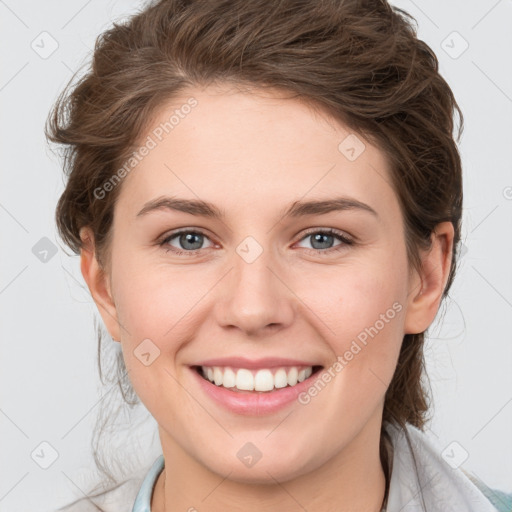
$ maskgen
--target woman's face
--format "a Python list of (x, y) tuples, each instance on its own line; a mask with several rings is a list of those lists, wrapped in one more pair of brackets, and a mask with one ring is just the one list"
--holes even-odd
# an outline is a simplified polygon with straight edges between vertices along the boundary
[[(113, 337), (121, 340), (125, 363), (136, 392), (159, 424), (162, 447), (216, 473), (241, 481), (267, 482), (275, 478), (282, 482), (311, 471), (358, 446), (378, 441), (385, 392), (394, 372), (404, 332), (419, 332), (418, 320), (408, 308), (420, 290), (417, 274), (409, 274), (402, 217), (383, 153), (344, 126), (317, 114), (298, 100), (211, 87), (206, 89), (189, 89), (155, 116), (148, 131), (140, 138), (139, 161), (125, 176), (114, 214), (110, 282), (112, 302), (99, 309)], [(213, 374), (228, 387), (209, 382), (196, 371), (199, 366), (222, 367)], [(287, 386), (268, 391), (236, 391), (232, 383), (250, 387), (252, 379), (262, 386)], [(323, 368), (294, 387), (294, 366), (302, 379), (319, 366)]]

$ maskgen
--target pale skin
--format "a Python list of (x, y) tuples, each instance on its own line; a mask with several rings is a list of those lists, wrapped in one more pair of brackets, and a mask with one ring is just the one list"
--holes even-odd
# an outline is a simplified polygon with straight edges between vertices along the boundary
[[(260, 91), (256, 94), (212, 85), (206, 89), (191, 88), (158, 110), (141, 142), (192, 95), (199, 103), (125, 178), (114, 213), (110, 268), (102, 271), (95, 257), (93, 236), (89, 228), (82, 229), (81, 270), (110, 335), (121, 343), (126, 366), (135, 391), (157, 421), (166, 467), (157, 482), (151, 505), (153, 512), (197, 511), (295, 511), (303, 508), (321, 512), (380, 511), (386, 481), (378, 454), (384, 395), (393, 375), (404, 334), (423, 332), (435, 319), (450, 268), (453, 227), (448, 221), (439, 224), (432, 236), (432, 249), (421, 253), (422, 269), (418, 272), (408, 267), (402, 217), (383, 153), (365, 140), (366, 150), (352, 162), (337, 147), (351, 131), (345, 125), (316, 113), (300, 101)], [(327, 386), (305, 406), (296, 402), (277, 413), (250, 418), (228, 411), (204, 395), (188, 366), (207, 358), (242, 355), (250, 359), (276, 356), (318, 361), (327, 369), (347, 349), (360, 332), (374, 324), (396, 302), (403, 307)], [(223, 220), (167, 209), (136, 216), (147, 202), (163, 196), (209, 201), (225, 213)], [(323, 200), (340, 197), (353, 198), (371, 207), (377, 215), (359, 208), (297, 217), (283, 217), (282, 212), (295, 201)], [(161, 354), (147, 367), (132, 353), (141, 342), (149, 337)], [(254, 238), (264, 251), (249, 264), (235, 250), (248, 235)], [(254, 443), (264, 456), (249, 469), (235, 455), (246, 442)], [(161, 247), (157, 242), (184, 228), (199, 234), (198, 249), (191, 249), (176, 236)], [(327, 247), (314, 244), (312, 234), (331, 228), (355, 241), (351, 246), (327, 234)], [(172, 248), (191, 254), (178, 255), (165, 249)]]

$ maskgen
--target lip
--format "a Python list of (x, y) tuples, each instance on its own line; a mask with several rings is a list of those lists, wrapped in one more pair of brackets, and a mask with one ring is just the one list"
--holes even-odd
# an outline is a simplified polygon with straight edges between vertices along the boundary
[[(252, 416), (259, 416), (273, 414), (293, 404), (297, 399), (298, 395), (308, 389), (320, 374), (323, 368), (315, 372), (308, 378), (294, 386), (277, 389), (269, 392), (237, 392), (221, 386), (217, 386), (201, 376), (197, 370), (198, 366), (190, 366), (189, 368), (193, 377), (199, 386), (201, 390), (210, 400), (231, 412), (239, 415)], [(240, 362), (238, 357), (235, 361)], [(209, 365), (203, 364), (200, 366), (207, 366)], [(231, 364), (235, 360), (230, 360)]]
[(220, 358), (210, 359), (194, 364), (194, 366), (201, 366), (212, 367), (216, 366), (221, 367), (230, 367), (250, 369), (255, 369), (296, 366), (302, 367), (305, 366), (321, 366), (319, 362), (303, 361), (284, 358), (270, 357), (254, 360), (241, 357), (232, 357), (228, 358)]

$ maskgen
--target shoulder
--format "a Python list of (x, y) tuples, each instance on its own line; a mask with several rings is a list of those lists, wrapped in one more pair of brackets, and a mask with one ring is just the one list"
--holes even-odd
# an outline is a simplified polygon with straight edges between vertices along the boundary
[(431, 511), (461, 510), (479, 512), (511, 511), (512, 495), (492, 489), (465, 471), (461, 467), (450, 463), (450, 452), (421, 430), (409, 424), (404, 428), (389, 424), (385, 427), (391, 437), (393, 452), (390, 491), (391, 511), (397, 510), (411, 502), (421, 510), (420, 501), (425, 501)]
[(100, 493), (83, 497), (78, 499), (73, 502), (62, 507), (54, 512), (132, 512), (132, 508), (139, 489), (141, 485), (142, 479), (138, 478), (131, 478), (115, 486)]
[(150, 509), (150, 504), (152, 492), (157, 478), (163, 469), (165, 464), (163, 454), (160, 454), (148, 470), (143, 473), (128, 479), (104, 491), (95, 494), (91, 493), (59, 509), (54, 512), (132, 512), (135, 510), (146, 511)]
[(481, 480), (470, 473), (463, 470), (463, 472), (466, 476), (480, 491), (492, 504), (499, 512), (508, 512), (512, 511), (512, 494), (504, 492), (500, 490), (489, 487)]

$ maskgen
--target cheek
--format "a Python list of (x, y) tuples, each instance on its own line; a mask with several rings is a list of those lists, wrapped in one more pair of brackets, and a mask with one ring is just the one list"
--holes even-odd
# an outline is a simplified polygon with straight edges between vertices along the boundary
[(169, 267), (157, 265), (153, 262), (146, 262), (136, 259), (119, 262), (116, 268), (117, 272), (115, 276), (116, 306), (119, 321), (125, 325), (132, 342), (136, 343), (138, 338), (151, 338), (158, 342), (169, 336), (169, 330), (173, 329), (177, 322), (184, 318), (197, 300), (201, 289), (197, 280), (198, 273), (192, 273), (182, 269), (175, 269), (171, 272)]
[[(139, 259), (119, 256), (116, 262), (112, 276), (117, 318), (122, 328), (122, 345), (124, 361), (135, 390), (144, 402), (150, 401), (158, 379), (172, 379), (165, 373), (163, 353), (164, 339), (170, 339), (174, 334), (172, 330), (178, 319), (184, 315), (184, 300), (180, 299), (183, 295), (183, 285), (179, 279), (171, 284), (168, 279), (162, 277), (162, 269), (152, 269), (151, 265), (144, 263)], [(172, 343), (165, 345), (165, 350), (172, 353), (174, 349)], [(165, 336), (170, 329), (172, 331)]]
[(135, 390), (147, 407), (154, 412), (161, 408), (162, 395), (162, 384), (173, 390), (177, 385), (174, 378), (181, 378), (176, 373), (179, 369), (176, 363), (179, 351), (195, 335), (204, 313), (200, 299), (206, 295), (215, 279), (193, 270), (192, 266), (177, 269), (135, 259), (117, 260), (116, 271), (113, 281), (118, 319), (123, 326), (123, 355), (126, 367)]
[(387, 262), (384, 254), (377, 265), (354, 266), (349, 269), (339, 269), (309, 288), (306, 302), (322, 322), (322, 333), (333, 352), (333, 359), (342, 357), (343, 372), (352, 378), (367, 383), (368, 379), (388, 385), (394, 370), (403, 338), (403, 327), (405, 307), (404, 283), (406, 264), (391, 257)]

